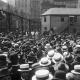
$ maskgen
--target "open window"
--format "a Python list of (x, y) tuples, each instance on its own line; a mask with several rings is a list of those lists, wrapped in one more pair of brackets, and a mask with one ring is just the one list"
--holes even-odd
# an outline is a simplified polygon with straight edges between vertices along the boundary
[(46, 16), (44, 16), (44, 22), (46, 22)]
[(61, 22), (64, 22), (64, 17), (61, 17)]

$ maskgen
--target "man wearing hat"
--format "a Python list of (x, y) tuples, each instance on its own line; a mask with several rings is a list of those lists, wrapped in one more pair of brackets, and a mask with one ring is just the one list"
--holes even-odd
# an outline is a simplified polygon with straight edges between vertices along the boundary
[(49, 58), (45, 57), (43, 57), (39, 62), (40, 66), (43, 67), (47, 69), (52, 73), (54, 73), (54, 68), (51, 63), (51, 60)]
[(63, 56), (59, 53), (55, 53), (55, 54), (52, 58), (52, 63), (54, 63), (53, 68), (54, 66), (54, 70), (56, 70), (57, 67), (60, 62), (63, 62)]
[(74, 58), (72, 54), (67, 55), (64, 59), (65, 62), (69, 67), (71, 71), (73, 68), (72, 64), (74, 60)]
[(63, 46), (62, 47), (62, 52), (67, 52), (68, 51), (68, 47), (65, 45)]
[(52, 45), (51, 47), (50, 43), (47, 43), (45, 46), (45, 51), (47, 52), (52, 49)]
[(71, 72), (74, 76), (75, 80), (80, 80), (80, 65), (74, 65), (74, 70), (71, 71)]
[(55, 54), (52, 58), (52, 62), (56, 64), (57, 63), (59, 63), (63, 61), (63, 55), (62, 55), (59, 53), (55, 53)]
[(80, 56), (80, 45), (76, 45), (74, 51), (75, 54), (79, 54)]
[(18, 73), (19, 71), (21, 75), (21, 80), (30, 80), (30, 78), (32, 75), (31, 74), (31, 70), (32, 70), (29, 66), (29, 64), (21, 64), (20, 67), (20, 69), (18, 69)]
[(73, 74), (69, 72), (69, 73), (66, 74), (66, 79), (69, 80), (75, 80), (74, 75)]
[[(34, 63), (32, 66), (33, 70), (33, 73), (38, 70), (41, 69), (46, 69), (50, 71), (52, 71), (51, 68), (51, 61), (46, 57), (45, 57), (41, 58), (41, 59), (38, 63)], [(54, 69), (53, 70), (54, 72)]]
[(51, 65), (51, 61), (46, 57), (45, 57), (41, 58), (41, 60), (39, 62), (40, 66), (47, 66)]
[(54, 57), (55, 51), (54, 50), (50, 50), (50, 52), (49, 50), (47, 55), (48, 59), (52, 60), (53, 55)]
[(36, 71), (34, 77), (33, 75), (32, 80), (52, 80), (53, 78), (52, 73), (51, 75), (49, 71), (45, 69), (41, 69), (41, 70)]

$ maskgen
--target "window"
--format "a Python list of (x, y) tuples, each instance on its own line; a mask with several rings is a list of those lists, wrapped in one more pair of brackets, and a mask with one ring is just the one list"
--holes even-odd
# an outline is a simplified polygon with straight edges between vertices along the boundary
[(44, 27), (44, 30), (47, 30), (47, 27)]
[(77, 16), (74, 16), (74, 22), (77, 22)]
[(70, 22), (74, 22), (74, 17), (70, 17)]
[(73, 25), (74, 23), (74, 16), (70, 16), (70, 25)]
[(46, 16), (44, 16), (44, 22), (46, 22)]
[(61, 22), (64, 22), (64, 17), (61, 17)]

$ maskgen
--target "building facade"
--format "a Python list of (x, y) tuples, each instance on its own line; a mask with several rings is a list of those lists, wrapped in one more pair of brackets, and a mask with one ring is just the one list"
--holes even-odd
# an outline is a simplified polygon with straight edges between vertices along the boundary
[(55, 33), (60, 33), (66, 31), (74, 33), (74, 30), (80, 33), (80, 9), (79, 8), (75, 9), (77, 8), (52, 8), (46, 11), (46, 12), (42, 14), (42, 18), (41, 22), (42, 26), (42, 33), (47, 30), (48, 31), (51, 29), (53, 29)]
[[(28, 19), (28, 28), (31, 30), (33, 30), (37, 28), (38, 29), (40, 29), (36, 26), (40, 26), (40, 0), (16, 0), (16, 10), (17, 8), (18, 12), (22, 14), (22, 16), (23, 16)], [(26, 15), (26, 16), (25, 17), (25, 15)]]

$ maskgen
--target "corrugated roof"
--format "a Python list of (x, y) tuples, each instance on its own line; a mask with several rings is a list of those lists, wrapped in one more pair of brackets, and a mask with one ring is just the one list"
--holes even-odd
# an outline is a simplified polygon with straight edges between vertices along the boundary
[(51, 8), (49, 9), (45, 12), (41, 15), (43, 16), (48, 15), (80, 15), (80, 8)]

